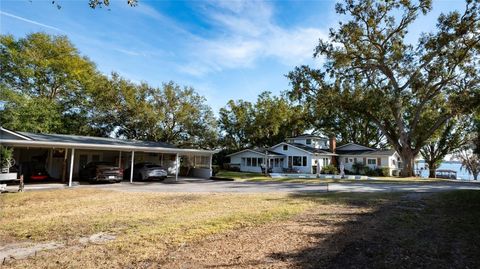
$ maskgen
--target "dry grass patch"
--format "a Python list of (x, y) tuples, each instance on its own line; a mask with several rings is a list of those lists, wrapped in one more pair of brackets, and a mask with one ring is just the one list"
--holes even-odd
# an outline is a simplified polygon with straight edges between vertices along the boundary
[[(300, 212), (314, 204), (310, 201), (293, 199), (281, 194), (187, 194), (128, 193), (86, 189), (75, 189), (9, 194), (0, 196), (1, 209), (0, 224), (0, 242), (31, 241), (59, 241), (67, 243), (67, 248), (47, 252), (43, 255), (12, 263), (13, 267), (31, 266), (36, 267), (77, 267), (84, 265), (95, 267), (121, 267), (161, 257), (166, 249), (173, 245), (178, 245), (197, 240), (205, 236), (240, 227), (252, 226), (275, 220), (285, 219)], [(79, 247), (76, 243), (79, 237), (91, 235), (100, 232), (114, 233), (118, 239), (105, 245), (95, 245), (81, 246), (81, 251), (72, 251), (71, 247)]]

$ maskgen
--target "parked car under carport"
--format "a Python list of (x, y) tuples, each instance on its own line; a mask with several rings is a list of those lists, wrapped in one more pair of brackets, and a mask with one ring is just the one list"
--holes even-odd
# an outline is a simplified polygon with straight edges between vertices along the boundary
[(100, 182), (120, 182), (123, 178), (123, 173), (122, 169), (108, 162), (90, 162), (78, 172), (81, 179), (87, 180), (91, 183)]
[[(157, 164), (146, 162), (142, 162), (144, 163), (138, 163), (134, 165), (133, 174), (133, 178), (136, 180), (142, 180), (157, 179), (164, 180), (167, 176), (167, 171), (161, 166)], [(124, 170), (124, 179), (129, 179), (131, 172), (131, 167), (128, 168)]]

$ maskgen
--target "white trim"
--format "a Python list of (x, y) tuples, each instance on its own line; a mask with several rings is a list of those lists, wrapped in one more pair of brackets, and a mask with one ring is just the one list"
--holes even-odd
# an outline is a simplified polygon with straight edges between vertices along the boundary
[(159, 153), (157, 152), (170, 153), (179, 153), (177, 152), (186, 153), (213, 154), (218, 152), (218, 150), (206, 150), (188, 149), (174, 148), (152, 147), (145, 147), (122, 145), (96, 144), (86, 143), (72, 143), (62, 142), (40, 141), (9, 140), (2, 140), (2, 144), (6, 144), (15, 146), (40, 147), (57, 148), (74, 147), (77, 149), (87, 149), (110, 150), (115, 151), (117, 150), (132, 151), (132, 150), (144, 152), (152, 152)]
[(32, 139), (28, 137), (15, 132), (4, 128), (2, 127), (0, 127), (0, 130), (4, 131), (12, 135), (19, 137), (23, 139), (32, 141)]

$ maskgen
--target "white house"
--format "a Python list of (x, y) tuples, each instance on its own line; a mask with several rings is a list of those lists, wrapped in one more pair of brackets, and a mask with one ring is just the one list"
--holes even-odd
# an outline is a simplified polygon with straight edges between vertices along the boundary
[(375, 149), (353, 143), (349, 143), (342, 146), (336, 147), (336, 152), (339, 157), (339, 163), (344, 165), (345, 170), (348, 170), (352, 172), (355, 170), (352, 164), (360, 163), (372, 169), (383, 168), (389, 168), (389, 175), (396, 174), (401, 167), (401, 161), (400, 156), (395, 150), (389, 149)]
[(331, 164), (333, 157), (337, 156), (329, 147), (329, 143), (327, 138), (311, 135), (303, 135), (292, 138), (287, 138), (286, 141), (273, 146), (267, 149), (247, 149), (228, 155), (231, 167), (239, 167), (240, 171), (251, 172), (261, 172), (265, 163), (270, 170), (275, 173), (286, 172), (295, 172), (311, 174), (315, 174), (321, 171), (322, 167)]
[(310, 174), (317, 174), (321, 172), (323, 167), (330, 164), (336, 165), (343, 164), (346, 170), (354, 172), (353, 163), (361, 163), (373, 169), (380, 168), (388, 168), (390, 171), (390, 175), (400, 168), (400, 156), (393, 150), (375, 149), (352, 143), (337, 147), (335, 138), (328, 139), (324, 137), (312, 135), (303, 135), (295, 137), (288, 138), (283, 142), (268, 148), (263, 148), (247, 149), (228, 155), (231, 167), (238, 167), (240, 171), (249, 172), (262, 172), (262, 168), (268, 167), (270, 172), (277, 173), (283, 172), (286, 173), (290, 172)]

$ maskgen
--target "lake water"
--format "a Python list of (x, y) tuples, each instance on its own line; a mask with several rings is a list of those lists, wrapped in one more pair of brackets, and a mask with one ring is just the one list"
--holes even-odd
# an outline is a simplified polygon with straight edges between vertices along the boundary
[[(457, 172), (457, 179), (468, 180), (473, 180), (473, 175), (469, 173), (466, 169), (462, 168), (461, 162), (457, 161), (443, 161), (438, 169), (452, 170)], [(421, 177), (423, 177), (427, 178), (429, 174), (429, 173), (428, 169), (425, 169), (425, 163), (423, 160), (419, 160), (415, 165), (415, 169), (421, 169)], [(424, 168), (423, 170), (420, 168)]]

